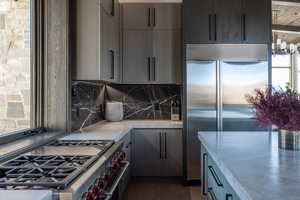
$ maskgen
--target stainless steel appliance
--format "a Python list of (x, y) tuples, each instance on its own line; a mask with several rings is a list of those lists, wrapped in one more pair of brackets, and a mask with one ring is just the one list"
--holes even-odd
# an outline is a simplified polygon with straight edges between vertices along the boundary
[(53, 200), (72, 200), (117, 199), (121, 180), (129, 165), (125, 160), (125, 153), (121, 151), (122, 143), (114, 143), (111, 141), (105, 141), (91, 140), (87, 141), (81, 140), (59, 140), (17, 157), (13, 159), (0, 164), (0, 193), (13, 190), (25, 190), (32, 193), (42, 190), (48, 190), (52, 192)]
[(253, 113), (245, 99), (245, 95), (253, 93), (254, 89), (264, 87), (268, 85), (269, 58), (268, 51), (268, 46), (263, 44), (190, 44), (186, 46), (186, 82), (185, 86), (186, 96), (186, 117), (185, 121), (186, 143), (186, 181), (200, 180), (200, 143), (197, 138), (198, 131), (247, 131), (262, 130), (252, 118)]

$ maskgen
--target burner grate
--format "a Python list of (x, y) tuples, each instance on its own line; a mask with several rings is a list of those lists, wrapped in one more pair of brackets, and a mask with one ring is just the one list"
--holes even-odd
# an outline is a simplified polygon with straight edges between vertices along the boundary
[(111, 146), (112, 145), (112, 141), (108, 140), (57, 140), (53, 142), (47, 145), (50, 146), (92, 146), (105, 149)]
[(93, 162), (95, 156), (59, 156), (37, 155), (24, 155), (10, 161), (8, 161), (0, 165), (0, 187), (15, 186), (15, 187), (30, 186), (33, 188), (44, 187), (52, 187), (62, 189), (77, 176), (78, 176), (83, 169)]

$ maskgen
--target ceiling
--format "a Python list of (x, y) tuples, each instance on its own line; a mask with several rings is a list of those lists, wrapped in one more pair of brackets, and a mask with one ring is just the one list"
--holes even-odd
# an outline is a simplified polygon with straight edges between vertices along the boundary
[[(280, 33), (278, 33), (279, 38), (290, 43), (300, 43), (300, 0), (275, 0), (277, 1), (273, 1), (272, 10), (278, 10), (278, 13), (277, 24), (283, 25), (287, 25), (285, 26), (280, 27)], [(273, 18), (273, 24), (275, 24), (274, 17)]]

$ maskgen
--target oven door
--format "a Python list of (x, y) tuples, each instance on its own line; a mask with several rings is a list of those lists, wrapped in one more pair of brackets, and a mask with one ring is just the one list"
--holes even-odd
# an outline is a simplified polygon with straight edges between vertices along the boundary
[(124, 164), (122, 168), (120, 169), (118, 174), (115, 176), (114, 177), (110, 186), (106, 191), (104, 197), (105, 198), (99, 198), (102, 200), (102, 199), (107, 200), (118, 200), (122, 197), (119, 196), (123, 193), (121, 193), (123, 184), (121, 183), (124, 181), (122, 181), (127, 172), (127, 171), (129, 168), (130, 163), (128, 161), (124, 161), (123, 164)]

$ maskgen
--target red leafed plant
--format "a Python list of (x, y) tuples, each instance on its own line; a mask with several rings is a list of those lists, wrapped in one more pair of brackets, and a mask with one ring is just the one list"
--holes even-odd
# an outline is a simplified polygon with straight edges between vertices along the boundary
[(277, 89), (270, 87), (264, 90), (262, 89), (257, 89), (254, 96), (246, 95), (246, 98), (249, 103), (253, 105), (256, 113), (255, 119), (259, 121), (261, 125), (265, 126), (274, 125), (279, 129), (283, 130), (298, 131), (300, 130), (300, 99), (298, 93), (290, 89), (285, 90), (281, 89)]

